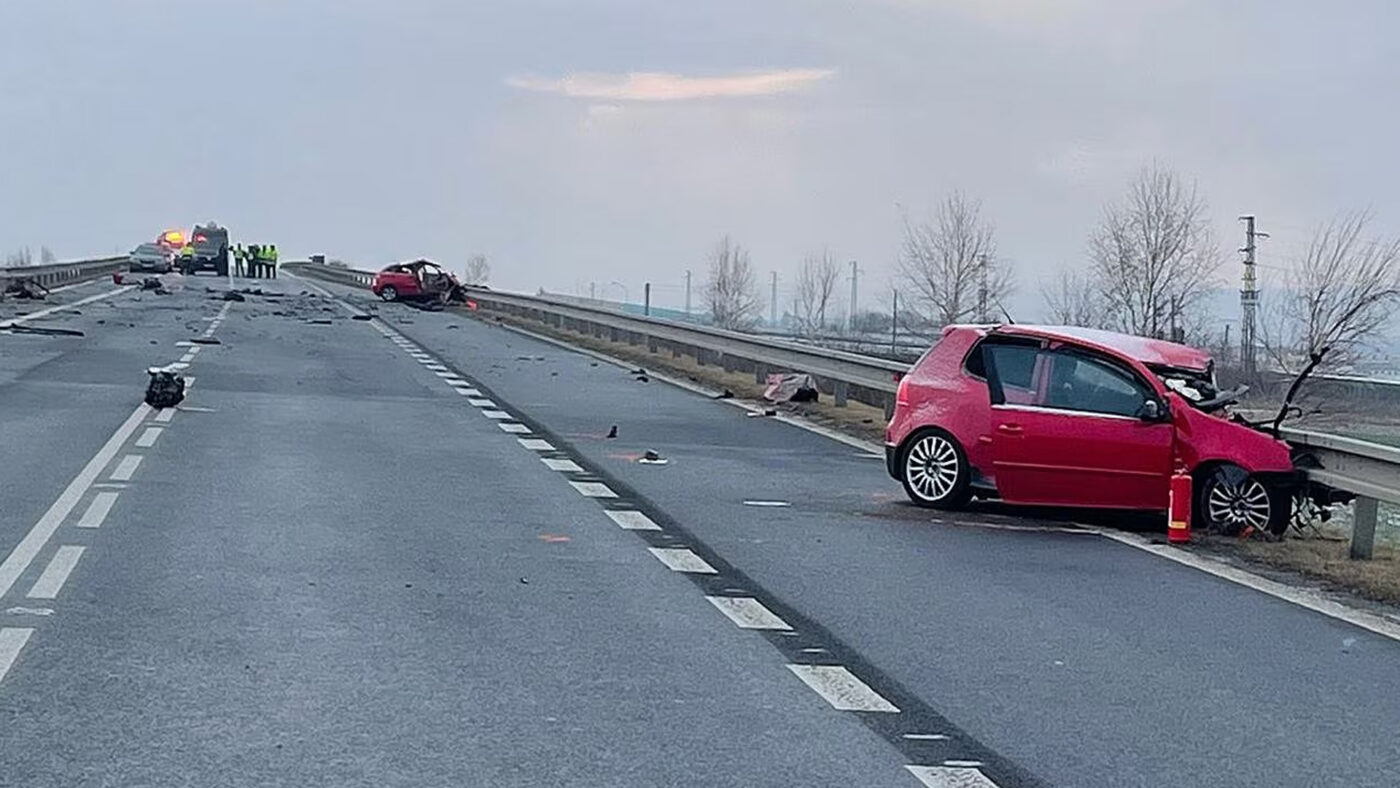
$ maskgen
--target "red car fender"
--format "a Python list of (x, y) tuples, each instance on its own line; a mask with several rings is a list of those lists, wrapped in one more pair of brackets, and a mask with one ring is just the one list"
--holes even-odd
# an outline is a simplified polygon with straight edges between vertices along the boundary
[(1294, 469), (1288, 444), (1257, 430), (1216, 415), (1200, 412), (1173, 391), (1167, 395), (1176, 431), (1177, 455), (1186, 469), (1193, 470), (1205, 462), (1220, 461), (1237, 465), (1252, 473), (1288, 472)]

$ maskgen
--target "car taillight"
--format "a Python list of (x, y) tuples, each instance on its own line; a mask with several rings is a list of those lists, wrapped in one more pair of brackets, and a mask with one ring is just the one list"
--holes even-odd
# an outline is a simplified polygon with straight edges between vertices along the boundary
[(896, 406), (908, 406), (910, 403), (908, 397), (908, 391), (910, 383), (910, 379), (907, 374), (900, 378), (896, 393)]

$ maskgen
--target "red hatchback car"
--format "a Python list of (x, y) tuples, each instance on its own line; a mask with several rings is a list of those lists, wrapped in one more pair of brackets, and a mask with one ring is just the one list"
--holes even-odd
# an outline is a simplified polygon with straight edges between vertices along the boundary
[(389, 265), (374, 275), (370, 290), (385, 301), (446, 301), (460, 291), (460, 284), (454, 275), (432, 262), (420, 259), (412, 262)]
[(887, 469), (917, 505), (945, 508), (961, 507), (975, 495), (1024, 504), (1166, 510), (1172, 473), (1182, 469), (1194, 479), (1193, 509), (1198, 525), (1234, 532), (1248, 527), (1280, 534), (1288, 526), (1295, 491), (1303, 484), (1286, 443), (1224, 415), (1224, 405), (1233, 400), (1216, 392), (1212, 359), (1203, 351), (1169, 342), (1083, 328), (1010, 325), (998, 326), (950, 326), (901, 381), (886, 436)]

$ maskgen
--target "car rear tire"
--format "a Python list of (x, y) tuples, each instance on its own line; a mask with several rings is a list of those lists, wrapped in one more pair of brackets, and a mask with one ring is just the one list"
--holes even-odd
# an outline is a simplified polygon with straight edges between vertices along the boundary
[(970, 483), (971, 475), (965, 452), (953, 436), (942, 429), (930, 428), (917, 432), (907, 440), (900, 454), (898, 467), (901, 481), (910, 500), (921, 507), (946, 509), (963, 508), (969, 501), (972, 494)]
[(397, 300), (398, 296), (396, 288), (391, 285), (385, 285), (380, 291), (380, 296), (384, 301), (389, 302)]
[(1195, 502), (1196, 506), (1195, 518), (1198, 527), (1214, 533), (1236, 536), (1247, 531), (1264, 531), (1275, 536), (1282, 535), (1288, 527), (1292, 508), (1291, 496), (1235, 465), (1225, 464), (1214, 467), (1200, 478)]

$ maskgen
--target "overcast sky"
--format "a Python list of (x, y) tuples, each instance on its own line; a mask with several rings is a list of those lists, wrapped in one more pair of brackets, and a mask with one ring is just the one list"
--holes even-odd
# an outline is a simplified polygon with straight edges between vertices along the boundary
[(614, 0), (151, 2), (0, 2), (0, 250), (47, 244), (63, 259), (127, 249), (163, 229), (215, 218), (242, 240), (278, 242), (284, 259), (320, 251), (366, 267), (420, 255), (454, 265), (475, 251), (489, 255), (498, 288), (586, 290), (590, 281), (613, 297), (653, 280), (659, 302), (678, 303), (687, 267), (701, 280), (707, 249), (726, 232), (750, 249), (764, 284), (776, 269), (785, 293), (804, 254), (828, 246), (841, 260), (859, 260), (870, 301), (889, 292), (902, 208), (918, 219), (953, 187), (980, 199), (997, 228), (1000, 253), (1019, 273), (1021, 310), (1039, 309), (1039, 282), (1084, 257), (1084, 238), (1106, 201), (1121, 195), (1136, 170), (1154, 158), (1200, 182), (1228, 251), (1239, 244), (1238, 213), (1254, 212), (1273, 237), (1260, 252), (1266, 262), (1295, 248), (1311, 225), (1339, 211), (1370, 206), (1382, 232), (1400, 231), (1397, 166), (1400, 5), (1382, 0), (1151, 0)]

